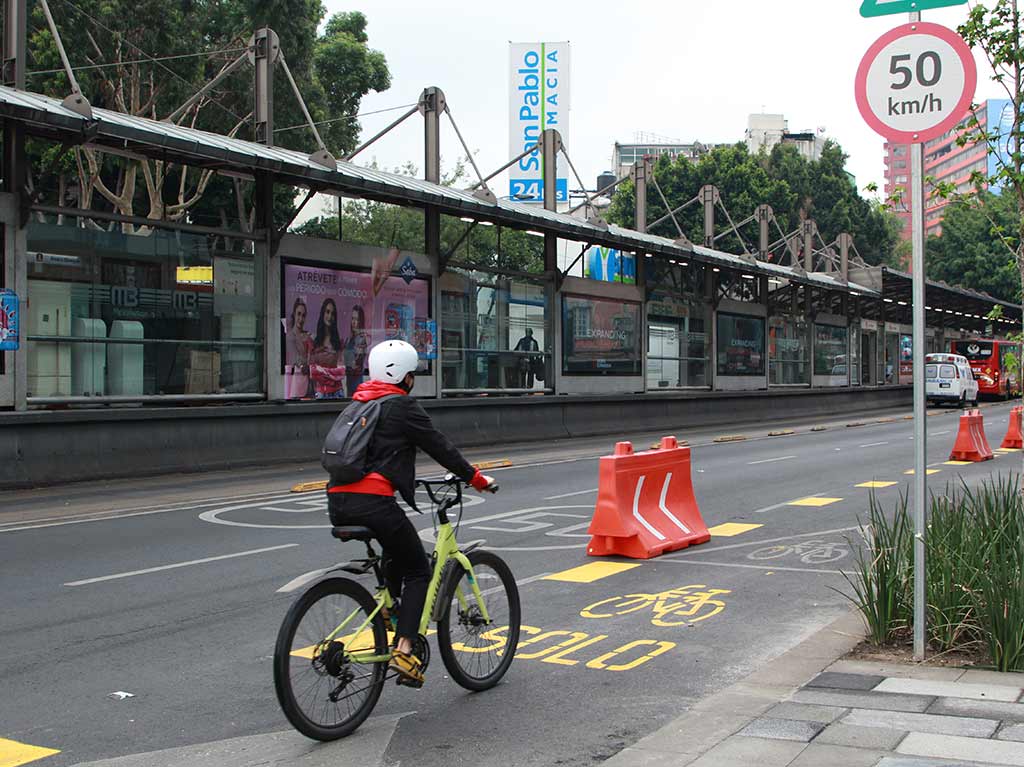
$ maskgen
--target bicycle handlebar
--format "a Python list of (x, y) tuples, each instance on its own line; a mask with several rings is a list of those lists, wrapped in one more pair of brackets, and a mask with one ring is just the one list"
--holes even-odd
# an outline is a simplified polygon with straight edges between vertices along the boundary
[[(421, 486), (425, 489), (432, 503), (445, 511), (460, 502), (462, 498), (462, 487), (467, 484), (450, 473), (443, 478), (439, 479), (416, 479), (416, 485)], [(436, 494), (437, 490), (444, 488), (455, 488), (455, 496), (439, 499)], [(495, 481), (485, 491), (492, 493), (498, 493), (499, 486)]]

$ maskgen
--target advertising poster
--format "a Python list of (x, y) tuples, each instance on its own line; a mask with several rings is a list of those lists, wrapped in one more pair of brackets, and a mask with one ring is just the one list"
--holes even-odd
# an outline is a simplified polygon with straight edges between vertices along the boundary
[(913, 384), (913, 335), (900, 335), (899, 348), (898, 384)]
[(18, 296), (11, 290), (0, 290), (0, 351), (16, 351), (19, 347), (19, 303)]
[(717, 314), (717, 374), (723, 376), (765, 376), (765, 318), (723, 313)]
[(610, 282), (620, 282), (626, 284), (636, 284), (636, 263), (635, 256), (631, 253), (625, 253), (613, 248), (593, 246), (587, 252), (584, 263), (584, 277), (589, 279)]
[(639, 308), (637, 304), (589, 298), (563, 296), (564, 370), (566, 374), (606, 374), (635, 375), (640, 373), (640, 353), (638, 344)]
[[(516, 157), (538, 142), (542, 131), (549, 128), (557, 129), (564, 139), (568, 140), (570, 48), (568, 42), (539, 42), (535, 43), (510, 43), (509, 130), (509, 158)], [(543, 203), (543, 158), (539, 147), (520, 159), (509, 171), (509, 196), (518, 202)], [(557, 201), (568, 203), (568, 166), (560, 155), (557, 170), (556, 191)]]
[(284, 315), (281, 319), (286, 399), (321, 399), (349, 397), (368, 374), (366, 367), (369, 350), (377, 343), (392, 338), (406, 340), (418, 347), (422, 360), (436, 358), (436, 326), (429, 317), (429, 281), (417, 278), (407, 283), (402, 277), (325, 267), (314, 267), (288, 263), (284, 265), (282, 286)]

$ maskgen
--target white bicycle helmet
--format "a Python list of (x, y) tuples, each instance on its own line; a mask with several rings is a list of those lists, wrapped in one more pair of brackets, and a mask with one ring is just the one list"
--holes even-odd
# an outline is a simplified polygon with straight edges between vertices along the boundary
[(389, 340), (376, 345), (369, 353), (368, 364), (370, 379), (396, 385), (401, 384), (407, 374), (416, 372), (419, 364), (418, 354), (415, 348), (406, 341), (398, 340)]

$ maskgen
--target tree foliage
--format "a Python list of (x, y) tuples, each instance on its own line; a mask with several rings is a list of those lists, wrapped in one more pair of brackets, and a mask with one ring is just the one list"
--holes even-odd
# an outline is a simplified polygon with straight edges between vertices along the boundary
[[(654, 175), (670, 206), (676, 207), (695, 197), (703, 185), (712, 184), (719, 188), (723, 203), (736, 223), (745, 218), (762, 202), (771, 205), (782, 233), (789, 234), (796, 230), (803, 219), (814, 218), (825, 243), (832, 242), (841, 231), (852, 234), (858, 251), (870, 263), (889, 263), (898, 238), (898, 223), (893, 215), (860, 196), (844, 169), (846, 156), (836, 143), (827, 142), (820, 160), (812, 162), (801, 156), (794, 146), (778, 145), (769, 152), (751, 155), (744, 144), (717, 147), (695, 161), (680, 157), (673, 161), (663, 155), (654, 166)], [(627, 182), (620, 186), (609, 211), (609, 219), (622, 225), (633, 226), (634, 188)], [(703, 210), (695, 203), (675, 216), (683, 232), (692, 241), (703, 242)], [(668, 213), (653, 184), (648, 193), (648, 219), (653, 222)], [(715, 245), (726, 250), (739, 251), (742, 243), (730, 232), (719, 239)], [(678, 232), (670, 219), (651, 228), (652, 233), (675, 238)], [(756, 224), (750, 224), (741, 231), (749, 249), (756, 249), (757, 237)], [(716, 219), (719, 234), (728, 231), (727, 223), (719, 212)], [(779, 239), (779, 230), (772, 230), (772, 240)]]
[(946, 209), (941, 236), (929, 238), (926, 246), (928, 278), (956, 284), (963, 284), (1009, 302), (1020, 302), (1020, 281), (1012, 249), (1007, 247), (1006, 239), (1014, 237), (1019, 228), (1019, 215), (1012, 195), (999, 195), (986, 192), (978, 195), (971, 201), (953, 201)]
[[(243, 53), (254, 30), (265, 25), (277, 31), (283, 54), (314, 120), (324, 121), (319, 130), (329, 150), (340, 156), (358, 142), (359, 123), (347, 117), (357, 112), (361, 98), (369, 92), (386, 90), (391, 83), (384, 55), (369, 48), (365, 17), (357, 12), (334, 14), (318, 32), (326, 10), (318, 0), (60, 0), (52, 4), (57, 26), (83, 92), (92, 105), (154, 119), (165, 119), (200, 88)], [(32, 183), (53, 188), (65, 204), (72, 177), (77, 181), (81, 206), (169, 220), (191, 219), (215, 225), (238, 224), (245, 230), (251, 219), (251, 201), (237, 183), (203, 170), (152, 160), (123, 160), (93, 149), (75, 149), (49, 164), (39, 151), (33, 164), (37, 174)], [(225, 135), (253, 139), (253, 68), (245, 63), (175, 122)], [(63, 98), (70, 90), (53, 38), (37, 4), (30, 21), (28, 89)], [(275, 69), (274, 144), (310, 153), (317, 147), (281, 66)]]

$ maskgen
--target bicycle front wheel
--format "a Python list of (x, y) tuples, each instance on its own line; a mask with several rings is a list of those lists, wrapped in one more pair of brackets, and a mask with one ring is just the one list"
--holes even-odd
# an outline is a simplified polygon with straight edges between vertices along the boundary
[(360, 658), (386, 655), (388, 651), (387, 631), (379, 612), (370, 619), (377, 605), (368, 591), (356, 582), (340, 577), (319, 582), (303, 594), (290, 608), (279, 630), (274, 657), (275, 688), (280, 705), (290, 723), (301, 733), (315, 740), (330, 741), (349, 735), (369, 716), (381, 693), (386, 670), (386, 661), (368, 662)]
[[(499, 556), (487, 551), (472, 551), (467, 555), (481, 594), (479, 602), (473, 592), (468, 572), (456, 565), (439, 596), (441, 609), (438, 625), (438, 645), (444, 665), (456, 683), (469, 690), (479, 691), (491, 688), (498, 683), (513, 661), (520, 634), (520, 603), (518, 589), (510, 568)], [(480, 604), (486, 609), (486, 619)]]

